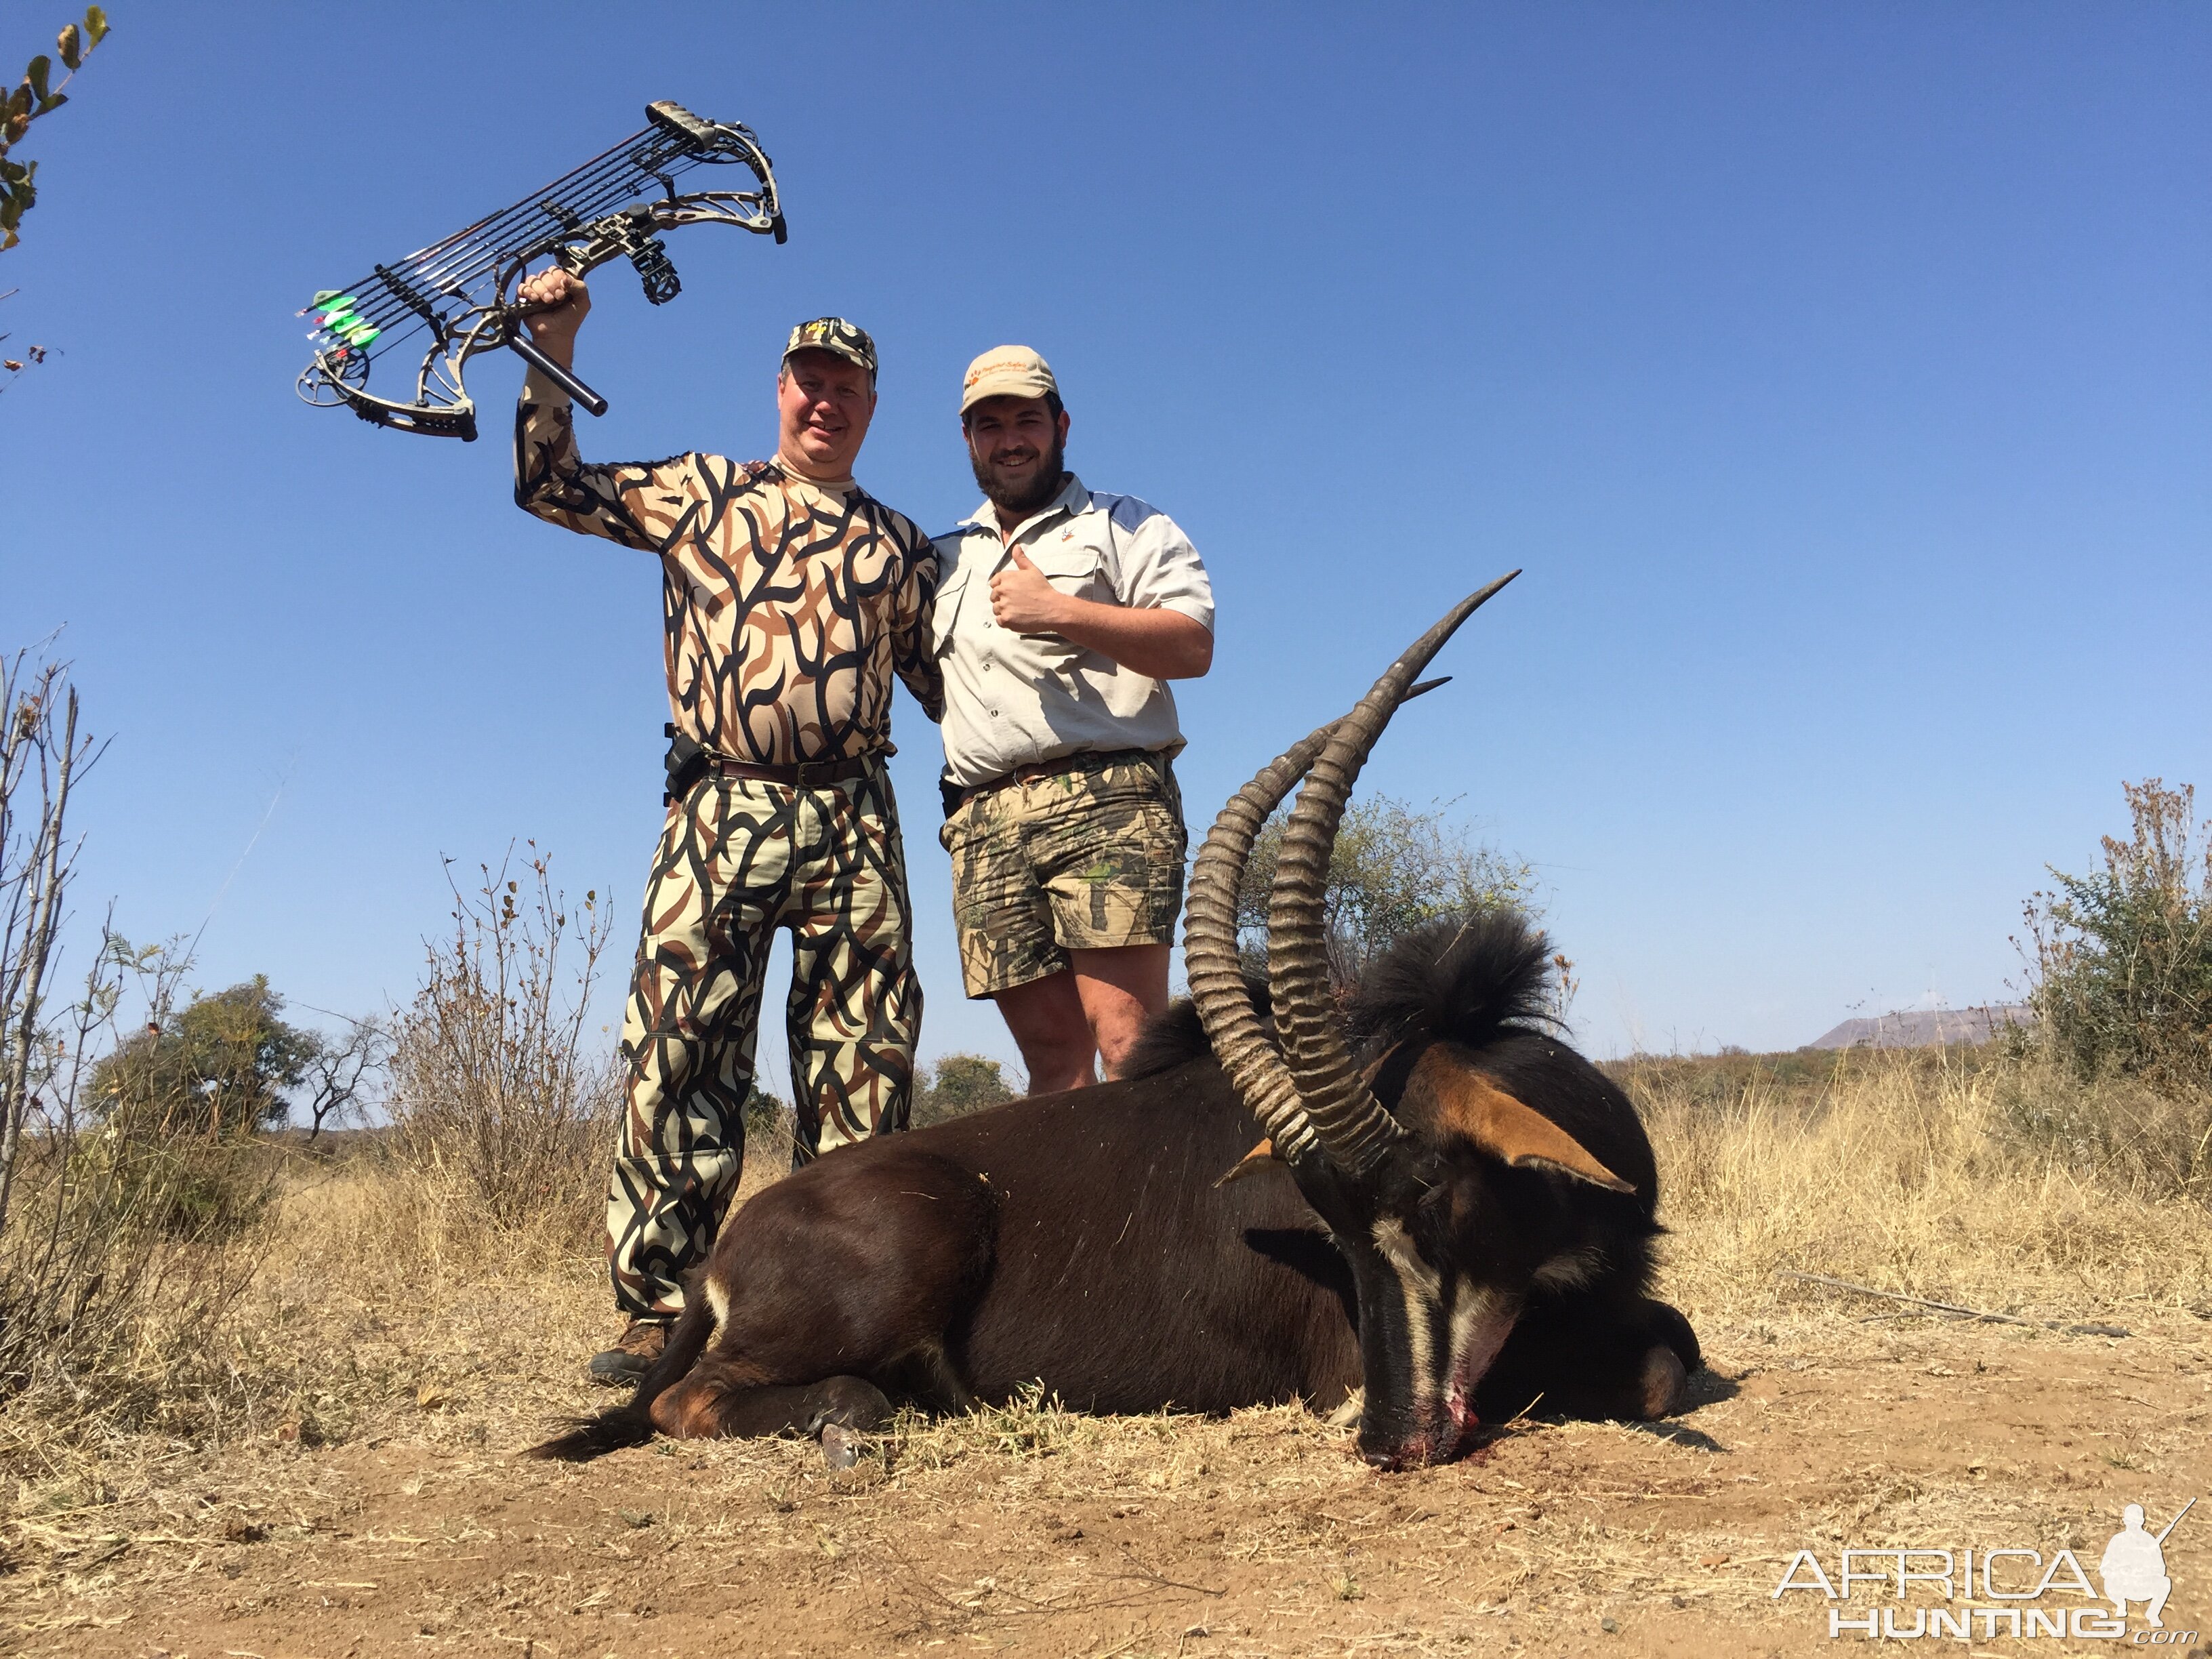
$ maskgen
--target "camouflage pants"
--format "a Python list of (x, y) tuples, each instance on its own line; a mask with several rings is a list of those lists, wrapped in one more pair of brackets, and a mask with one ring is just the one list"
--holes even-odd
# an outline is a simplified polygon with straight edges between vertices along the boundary
[(785, 1009), (797, 1121), (794, 1163), (855, 1139), (906, 1127), (922, 995), (911, 961), (908, 896), (891, 784), (879, 764), (863, 778), (811, 789), (710, 775), (670, 807), (646, 891), (644, 924), (623, 1033), (627, 1107), (608, 1197), (609, 1264), (617, 1305), (633, 1316), (672, 1316), (682, 1308), (681, 1273), (705, 1257), (742, 1170), (744, 1104), (751, 1087), (766, 963), (776, 929), (793, 934), (793, 979)]
[(952, 861), (954, 906), (966, 994), (981, 1000), (1070, 968), (1069, 950), (1173, 943), (1182, 902), (1187, 837), (1177, 787), (1168, 758), (1139, 750), (1074, 756), (1040, 773), (972, 794), (947, 818), (939, 836)]

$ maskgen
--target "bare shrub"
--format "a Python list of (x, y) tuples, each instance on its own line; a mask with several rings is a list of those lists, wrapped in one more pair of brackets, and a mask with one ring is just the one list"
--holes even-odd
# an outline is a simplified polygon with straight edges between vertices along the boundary
[(24, 651), (8, 659), (0, 673), (0, 1234), (4, 1236), (27, 1127), (57, 1064), (46, 1007), (64, 897), (77, 848), (66, 827), (67, 811), (74, 783), (97, 756), (90, 739), (78, 735), (79, 704), (64, 665)]
[(393, 1019), (388, 1106), (392, 1152), (468, 1217), (507, 1230), (559, 1219), (584, 1235), (596, 1228), (609, 1146), (620, 1109), (619, 1075), (613, 1055), (588, 1039), (589, 1002), (610, 928), (592, 890), (574, 918), (533, 842), (517, 874), (513, 848), (496, 873), (482, 865), (482, 884), (466, 895), (454, 884), (452, 933), (428, 945), (428, 975), (411, 1004)]
[(107, 928), (77, 998), (58, 1006), (52, 988), (76, 842), (66, 827), (71, 789), (99, 753), (79, 729), (78, 702), (64, 664), (18, 653), (0, 672), (0, 1398), (10, 1431), (31, 1420), (76, 1434), (95, 1423), (124, 1427), (200, 1425), (225, 1382), (211, 1357), (215, 1329), (252, 1273), (243, 1239), (267, 1194), (267, 1164), (244, 1138), (178, 1133), (169, 1097), (106, 1065), (124, 1046), (120, 1032), (167, 1024), (189, 963), (173, 948), (133, 949)]
[(747, 1163), (751, 1168), (782, 1170), (792, 1166), (796, 1146), (796, 1116), (793, 1108), (780, 1097), (760, 1088), (757, 1082), (750, 1086), (743, 1115)]

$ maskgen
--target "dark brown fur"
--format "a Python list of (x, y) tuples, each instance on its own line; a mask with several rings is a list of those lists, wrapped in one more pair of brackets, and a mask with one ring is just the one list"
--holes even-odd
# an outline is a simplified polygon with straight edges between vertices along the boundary
[[(688, 1436), (873, 1427), (897, 1396), (952, 1409), (1037, 1383), (1072, 1407), (1095, 1412), (1209, 1411), (1294, 1400), (1332, 1408), (1364, 1380), (1382, 1462), (1449, 1454), (1460, 1439), (1395, 1363), (1388, 1295), (1363, 1355), (1358, 1294), (1374, 1249), (1340, 1178), (1304, 1166), (1216, 1186), (1258, 1137), (1186, 1006), (1155, 1024), (1133, 1077), (1072, 1093), (1017, 1101), (950, 1122), (839, 1150), (768, 1188), (730, 1217), (665, 1353), (629, 1402), (536, 1449), (535, 1455), (581, 1459), (663, 1432)], [(1656, 1183), (1649, 1146), (1625, 1097), (1577, 1054), (1527, 1025), (1527, 978), (1544, 960), (1503, 938), (1460, 935), (1412, 942), (1374, 977), (1368, 1032), (1392, 1052), (1376, 1092), (1415, 1133), (1405, 1216), (1424, 1257), (1526, 1302), (1476, 1401), (1484, 1416), (1510, 1415), (1542, 1393), (1557, 1405), (1600, 1414), (1644, 1415), (1671, 1406), (1698, 1348), (1680, 1316), (1645, 1297)], [(1547, 1171), (1511, 1168), (1429, 1126), (1419, 1056), (1441, 1045), (1444, 1063), (1474, 1067), (1567, 1130), (1638, 1190), (1626, 1196)], [(1571, 1283), (1541, 1284), (1546, 1265), (1571, 1259)]]

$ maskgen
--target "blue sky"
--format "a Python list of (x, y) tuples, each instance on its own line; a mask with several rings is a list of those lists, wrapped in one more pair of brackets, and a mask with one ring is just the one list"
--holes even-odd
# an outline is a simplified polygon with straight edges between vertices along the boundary
[[(88, 841), (77, 906), (143, 938), (200, 928), (206, 985), (264, 971), (299, 1005), (357, 1012), (405, 998), (444, 908), (441, 855), (471, 863), (534, 836), (568, 886), (611, 894), (624, 962), (659, 805), (659, 589), (650, 561), (532, 522), (510, 506), (504, 418), (520, 365), (487, 359), (472, 377), (489, 435), (471, 447), (382, 432), (294, 400), (306, 296), (453, 229), (634, 131), (654, 97), (753, 125), (778, 165), (789, 245), (702, 229), (670, 239), (685, 293), (656, 311), (611, 269), (579, 365), (614, 406), (580, 435), (596, 458), (768, 451), (775, 355), (792, 321), (838, 311), (877, 334), (884, 398), (860, 472), (872, 491), (936, 530), (973, 506), (952, 410), (968, 357), (1002, 340), (1036, 345), (1060, 372), (1085, 481), (1149, 498), (1182, 522), (1210, 562), (1221, 611), (1213, 673), (1182, 691), (1194, 821), (1291, 738), (1337, 712), (1449, 600), (1512, 565), (1528, 572), (1449, 648), (1454, 685), (1405, 713), (1369, 770), (1372, 787), (1452, 809), (1541, 872), (1548, 920), (1583, 977), (1577, 1025), (1591, 1049), (1796, 1046), (1853, 1012), (2003, 995), (2021, 898), (2123, 824), (2122, 779), (2212, 781), (2204, 641), (2212, 630), (2211, 10), (2177, 5), (1542, 6), (1088, 8), (386, 6), (365, 14), (124, 3), (66, 108), (33, 131), (43, 198), (0, 268), (0, 325), (58, 353), (0, 399), (0, 645), (63, 625), (92, 724), (115, 743), (80, 803)], [(935, 732), (902, 699), (895, 722), (928, 1008), (923, 1051), (1012, 1052), (992, 1009), (960, 998), (933, 792)], [(47, 44), (63, 7), (0, 9), (0, 47), (16, 62)]]

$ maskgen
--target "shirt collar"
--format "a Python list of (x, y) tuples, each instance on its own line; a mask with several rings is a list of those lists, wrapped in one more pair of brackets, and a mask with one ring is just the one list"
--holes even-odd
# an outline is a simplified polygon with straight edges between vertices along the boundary
[[(1091, 510), (1091, 497), (1078, 476), (1069, 471), (1060, 491), (1043, 508), (1021, 522), (1023, 530), (1043, 523), (1064, 511), (1073, 517)], [(962, 522), (959, 526), (964, 532), (985, 532), (1003, 541), (1000, 524), (994, 504), (986, 499), (969, 520)]]
[(773, 468), (787, 485), (802, 491), (810, 491), (848, 501), (866, 493), (851, 476), (840, 480), (817, 481), (808, 477), (787, 466), (779, 458), (765, 464)]

